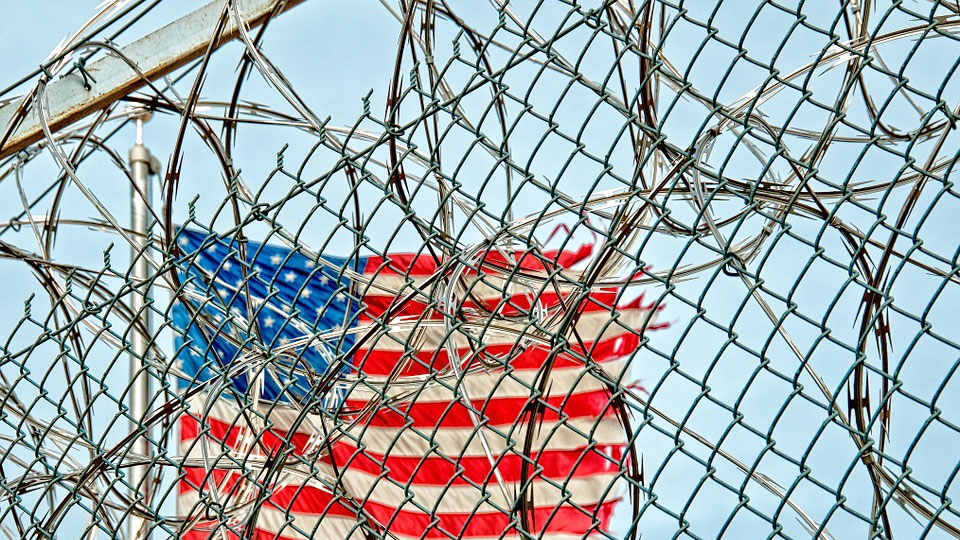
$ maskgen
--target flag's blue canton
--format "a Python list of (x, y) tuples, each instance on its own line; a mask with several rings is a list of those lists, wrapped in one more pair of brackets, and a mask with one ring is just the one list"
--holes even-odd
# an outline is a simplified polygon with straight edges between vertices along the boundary
[[(271, 355), (271, 351), (309, 339), (315, 334), (355, 326), (358, 309), (357, 299), (350, 296), (350, 279), (341, 275), (342, 268), (353, 268), (356, 262), (361, 273), (366, 263), (365, 258), (347, 259), (323, 255), (320, 260), (313, 260), (286, 248), (250, 242), (246, 243), (246, 263), (240, 263), (239, 243), (185, 228), (178, 233), (177, 241), (185, 255), (178, 260), (178, 271), (193, 310), (176, 301), (172, 309), (178, 365), (192, 380), (180, 380), (181, 388), (217, 377), (237, 358), (239, 349), (232, 341), (246, 344), (244, 349), (262, 352), (260, 358), (271, 357), (270, 368), (264, 372), (261, 398), (269, 400), (298, 400), (306, 397), (311, 385), (304, 375), (289, 371), (300, 361), (310, 365), (317, 374), (325, 373), (333, 356), (349, 350), (356, 340), (352, 334), (324, 342), (314, 339), (293, 349), (292, 356)], [(244, 394), (249, 386), (248, 371), (244, 370), (232, 378), (233, 389)], [(202, 331), (203, 325), (192, 320), (191, 312), (204, 312), (214, 324)], [(255, 339), (251, 318), (258, 322), (260, 339)], [(251, 299), (253, 317), (248, 318), (248, 291)], [(245, 266), (248, 281), (243, 280)]]

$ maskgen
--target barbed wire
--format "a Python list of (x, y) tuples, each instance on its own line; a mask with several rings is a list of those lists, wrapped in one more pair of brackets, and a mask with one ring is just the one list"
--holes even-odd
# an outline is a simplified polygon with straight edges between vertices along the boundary
[[(563, 532), (582, 537), (960, 538), (957, 477), (960, 266), (953, 218), (960, 202), (952, 177), (957, 159), (959, 6), (949, 2), (697, 3), (627, 0), (472, 4), (411, 0), (352, 8), (368, 35), (309, 36), (344, 6), (276, 5), (260, 27), (247, 26), (239, 0), (222, 1), (211, 45), (196, 59), (158, 79), (128, 61), (143, 87), (64, 129), (50, 129), (48, 88), (61, 77), (76, 77), (95, 88), (90, 62), (123, 53), (131, 29), (159, 27), (163, 1), (107, 1), (39, 67), (0, 94), (18, 112), (0, 136), (1, 149), (28, 113), (39, 117), (44, 137), (0, 160), (6, 222), (0, 224), (0, 251), (8, 298), (0, 372), (0, 529), (9, 538), (212, 538), (415, 537), (477, 537), (489, 515), (504, 516), (503, 536), (529, 538)], [(146, 233), (127, 225), (133, 173), (124, 156), (134, 124), (150, 113), (146, 139), (163, 161), (152, 193), (135, 193), (149, 217)], [(339, 73), (378, 85), (345, 103)], [(561, 475), (546, 453), (574, 449), (578, 456)], [(140, 412), (129, 405), (136, 386), (149, 380), (153, 391)], [(346, 59), (314, 45), (323, 38), (356, 47)], [(330, 497), (304, 511), (308, 488)], [(216, 47), (229, 24), (238, 28), (235, 43)], [(580, 528), (562, 518), (564, 509), (587, 519)], [(146, 523), (139, 533), (123, 528), (135, 517)], [(581, 399), (587, 391), (603, 393), (602, 404)], [(594, 459), (604, 474), (579, 474)], [(448, 466), (453, 478), (426, 480)], [(516, 411), (501, 402), (520, 395)]]

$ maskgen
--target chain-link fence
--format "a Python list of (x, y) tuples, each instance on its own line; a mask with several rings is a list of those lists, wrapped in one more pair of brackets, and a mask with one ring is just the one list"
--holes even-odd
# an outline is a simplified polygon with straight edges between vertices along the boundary
[[(374, 3), (221, 1), (209, 5), (207, 44), (163, 73), (146, 71), (126, 54), (131, 43), (194, 8), (174, 1), (108, 1), (36, 71), (4, 90), (0, 175), (5, 222), (0, 225), (3, 357), (0, 361), (0, 530), (9, 538), (888, 538), (960, 538), (960, 416), (960, 244), (953, 224), (960, 202), (953, 180), (958, 153), (960, 4), (942, 1), (742, 2), (564, 1), (465, 3), (425, 0)], [(101, 59), (125, 61), (137, 82), (88, 116), (53, 122), (63, 80), (96, 95), (108, 81), (96, 67)], [(39, 125), (36, 138), (16, 138), (29, 121)], [(259, 3), (269, 6), (263, 17), (246, 16)]]

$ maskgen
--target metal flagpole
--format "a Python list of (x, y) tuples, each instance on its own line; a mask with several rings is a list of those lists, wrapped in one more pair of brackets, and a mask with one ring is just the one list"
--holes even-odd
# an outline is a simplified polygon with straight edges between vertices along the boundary
[[(141, 421), (146, 415), (151, 392), (150, 376), (147, 370), (147, 360), (149, 337), (152, 333), (151, 315), (147, 305), (149, 286), (142, 285), (150, 277), (149, 254), (147, 250), (147, 234), (150, 224), (148, 208), (151, 201), (150, 175), (159, 172), (159, 162), (143, 144), (143, 124), (151, 116), (146, 112), (136, 119), (136, 141), (129, 153), (129, 163), (132, 175), (131, 196), (131, 235), (137, 244), (131, 247), (131, 280), (142, 287), (131, 295), (131, 307), (134, 315), (142, 325), (142, 332), (136, 329), (131, 334), (130, 341), (131, 345), (130, 364), (131, 389), (129, 397), (129, 404), (132, 432), (139, 431), (142, 425)], [(145, 494), (149, 493), (150, 477), (149, 465), (140, 465), (130, 468), (129, 480), (132, 487), (131, 495), (135, 501), (142, 494), (144, 504), (148, 502)], [(148, 528), (143, 518), (131, 515), (128, 522), (128, 539), (139, 540), (148, 538)], [(140, 456), (150, 456), (151, 450), (148, 431), (134, 441), (131, 451)]]

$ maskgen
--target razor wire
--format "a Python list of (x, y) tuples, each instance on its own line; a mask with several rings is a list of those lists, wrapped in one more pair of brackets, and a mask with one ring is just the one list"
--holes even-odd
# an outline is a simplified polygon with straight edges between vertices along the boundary
[[(595, 538), (960, 538), (960, 417), (960, 245), (954, 224), (960, 202), (954, 183), (960, 109), (960, 5), (947, 1), (707, 2), (613, 0), (464, 3), (427, 0), (348, 4), (311, 0), (275, 16), (257, 29), (245, 26), (237, 2), (223, 1), (220, 23), (240, 23), (240, 37), (132, 93), (0, 161), (5, 221), (0, 226), (4, 299), (0, 369), (0, 530), (8, 538), (129, 538), (125, 523), (142, 518), (151, 537), (250, 538), (276, 485), (316, 484), (359, 515), (354, 532), (368, 538), (392, 538), (391, 525), (364, 512), (370, 496), (318, 468), (337, 440), (364, 446), (363, 427), (379, 412), (405, 416), (423, 392), (442, 390), (467, 404), (473, 435), (492, 464), (510, 452), (521, 457), (527, 479), (537, 476), (536, 444), (558, 375), (545, 368), (531, 381), (510, 375), (511, 359), (538, 347), (580, 363), (580, 378), (605, 387), (624, 447), (604, 496), (617, 504), (609, 524), (583, 533)], [(44, 116), (46, 85), (63, 76), (97, 84), (88, 62), (121, 52), (133, 32), (161, 26), (168, 1), (108, 1), (37, 70), (0, 93), (0, 100)], [(381, 315), (354, 326), (321, 331), (299, 312), (304, 297), (267, 307), (250, 290), (274, 296), (281, 278), (258, 275), (248, 259), (275, 245), (317, 267), (310, 276), (349, 284), (334, 291), (349, 313), (375, 291), (397, 298)], [(145, 237), (128, 227), (131, 130), (148, 116), (143, 138), (163, 163), (146, 203), (151, 223)], [(183, 371), (182, 355), (215, 356), (212, 350), (175, 346), (174, 304), (189, 310), (191, 325), (232, 345), (238, 356), (201, 381)], [(470, 394), (470, 377), (492, 377), (529, 389), (529, 407), (510, 430), (499, 430), (470, 402), (497, 397)], [(510, 483), (495, 473), (475, 487), (477, 500), (500, 501), (512, 524), (505, 537), (536, 538), (531, 482)], [(189, 452), (180, 446), (178, 424), (227, 402), (237, 405), (233, 425), (248, 428), (231, 449), (210, 434)], [(636, 343), (617, 363), (598, 362), (577, 329), (591, 295), (606, 294), (599, 333), (615, 330)], [(229, 469), (246, 483), (228, 493), (208, 488), (185, 514), (177, 491), (188, 469)], [(403, 351), (396, 371), (381, 378), (359, 374), (350, 356), (371, 341)], [(184, 250), (187, 230), (202, 237), (201, 245), (242, 266), (237, 284), (195, 267), (204, 250)], [(282, 437), (267, 452), (261, 442), (280, 416), (314, 434), (305, 442)], [(389, 258), (401, 252), (433, 260), (432, 276), (389, 269)], [(444, 351), (450, 363), (415, 376), (402, 373), (425, 350)], [(557, 425), (596, 447), (599, 418), (583, 430), (559, 408)], [(145, 414), (134, 417), (128, 404), (136, 380), (152, 385)], [(318, 537), (281, 507), (284, 539)], [(267, 339), (260, 309), (303, 338)], [(435, 511), (400, 481), (408, 507), (430, 516)], [(257, 397), (266, 380), (279, 381), (284, 398), (269, 402)], [(147, 345), (135, 372), (126, 367), (136, 335)], [(637, 297), (644, 317), (628, 324), (621, 306)], [(360, 256), (383, 257), (381, 270), (364, 274), (357, 265)], [(590, 254), (565, 267), (557, 255), (583, 247)], [(320, 354), (331, 367), (319, 372), (302, 359)], [(423, 535), (457, 538), (433, 523)], [(421, 317), (405, 311), (410, 302), (425, 306)], [(132, 272), (137, 263), (150, 269), (142, 280)], [(249, 298), (239, 310), (225, 298)], [(491, 308), (480, 296), (501, 295)], [(12, 126), (2, 126), (1, 149)]]

